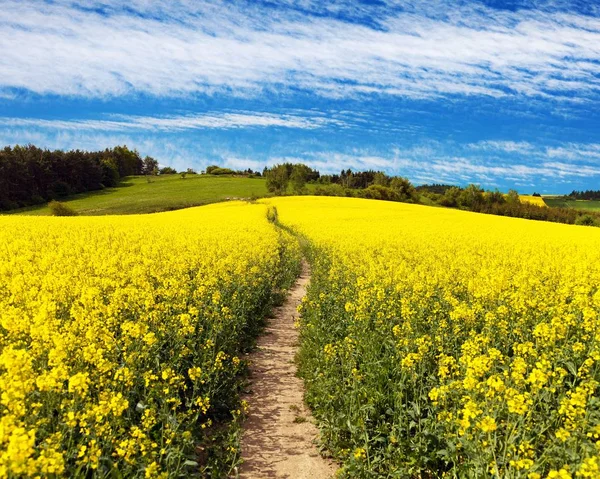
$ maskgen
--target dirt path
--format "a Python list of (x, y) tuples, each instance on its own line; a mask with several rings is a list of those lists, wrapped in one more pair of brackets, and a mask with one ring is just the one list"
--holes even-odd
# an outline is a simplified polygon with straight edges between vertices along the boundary
[(303, 383), (296, 375), (296, 368), (294, 360), (298, 342), (298, 332), (293, 324), (298, 315), (296, 309), (305, 293), (309, 277), (308, 265), (303, 264), (302, 273), (282, 306), (275, 309), (275, 317), (270, 320), (264, 335), (258, 341), (258, 350), (249, 355), (251, 374), (251, 392), (246, 398), (250, 405), (249, 416), (245, 423), (242, 441), (242, 463), (239, 477), (246, 479), (270, 478), (325, 479), (332, 477), (336, 470), (334, 464), (321, 457), (313, 442), (319, 433), (303, 401)]

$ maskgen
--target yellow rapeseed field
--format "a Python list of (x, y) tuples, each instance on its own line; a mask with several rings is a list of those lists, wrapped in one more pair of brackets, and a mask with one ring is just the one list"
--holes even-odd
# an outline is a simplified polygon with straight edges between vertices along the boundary
[(519, 195), (519, 198), (522, 203), (527, 203), (539, 206), (545, 207), (547, 206), (542, 197), (537, 196), (525, 195)]
[(314, 276), (302, 307), (300, 368), (308, 389), (307, 398), (321, 426), (325, 443), (343, 463), (347, 477), (560, 478), (600, 478), (600, 402), (598, 395), (600, 376), (600, 233), (598, 229), (476, 214), (463, 211), (359, 199), (302, 197), (267, 200), (278, 208), (280, 221), (308, 238)]
[(312, 267), (312, 281), (302, 305), (300, 366), (307, 388), (307, 398), (320, 424), (323, 441), (342, 463), (345, 477), (560, 478), (600, 478), (600, 329), (600, 230), (405, 204), (348, 198), (274, 198), (255, 204), (235, 202), (154, 215), (101, 217), (0, 217), (0, 477), (147, 477), (224, 476), (238, 459), (235, 433), (212, 424), (236, 421), (244, 409), (237, 396), (243, 364), (238, 356), (255, 336), (278, 288), (289, 285), (298, 269), (300, 248), (290, 229), (302, 236)]
[(294, 277), (299, 260), (297, 243), (265, 220), (266, 206), (230, 203), (155, 215), (111, 217), (0, 217), (0, 477), (185, 477), (211, 470), (224, 475), (223, 466), (235, 463), (235, 442), (223, 441), (223, 450), (213, 451), (209, 434), (213, 420), (240, 416), (236, 377), (243, 365), (237, 355), (254, 333), (271, 303), (272, 292)]

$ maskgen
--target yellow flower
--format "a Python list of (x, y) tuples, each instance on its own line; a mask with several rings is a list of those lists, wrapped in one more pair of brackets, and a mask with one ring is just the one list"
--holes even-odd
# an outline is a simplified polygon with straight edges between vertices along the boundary
[(155, 462), (153, 462), (147, 466), (144, 473), (144, 477), (147, 479), (151, 479), (157, 477), (158, 474), (160, 470), (160, 466)]
[(366, 450), (363, 448), (356, 448), (353, 455), (354, 455), (355, 460), (361, 460), (366, 458)]
[(572, 479), (571, 475), (566, 468), (562, 468), (559, 470), (551, 470), (548, 475), (547, 477), (550, 479)]
[(592, 457), (586, 458), (576, 473), (576, 477), (591, 478), (596, 478), (600, 477), (600, 466), (598, 456), (594, 456)]
[(565, 442), (571, 435), (571, 433), (565, 429), (564, 428), (560, 428), (555, 432), (555, 436), (563, 442)]
[(158, 341), (154, 332), (149, 332), (144, 336), (143, 340), (147, 345), (151, 346), (157, 343), (157, 341)]
[(494, 418), (493, 418), (489, 416), (485, 416), (478, 424), (478, 426), (483, 432), (487, 433), (495, 431), (497, 429), (497, 425)]
[(199, 367), (195, 367), (188, 369), (188, 375), (191, 380), (194, 381), (200, 377), (201, 377), (202, 371), (203, 370)]
[(88, 392), (88, 373), (77, 373), (69, 378), (68, 392), (84, 395)]

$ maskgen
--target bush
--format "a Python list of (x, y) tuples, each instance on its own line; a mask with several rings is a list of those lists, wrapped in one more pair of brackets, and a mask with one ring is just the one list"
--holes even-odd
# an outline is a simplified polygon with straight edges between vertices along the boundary
[(74, 209), (63, 203), (53, 200), (48, 205), (53, 216), (77, 216), (78, 214)]
[(454, 207), (458, 206), (459, 201), (459, 197), (461, 193), (461, 189), (455, 187), (451, 187), (446, 190), (444, 194), (441, 198), (439, 202), (440, 206), (450, 207)]
[(397, 201), (410, 202), (418, 202), (418, 195), (416, 190), (407, 178), (401, 177), (393, 177), (390, 181), (389, 187), (399, 196)]
[(363, 190), (360, 190), (359, 196), (364, 198), (391, 201), (401, 201), (401, 197), (396, 190), (393, 190), (392, 188), (384, 186), (377, 184), (373, 184)]
[(443, 197), (443, 195), (438, 193), (427, 191), (423, 192), (425, 193), (421, 193), (420, 197), (421, 201), (424, 197), (427, 200), (423, 201), (423, 204), (430, 204), (430, 202), (434, 204), (439, 204)]
[(207, 174), (218, 175), (229, 175), (237, 173), (235, 171), (228, 168), (222, 168), (218, 167), (216, 168), (211, 169), (210, 174), (207, 170)]
[(314, 192), (315, 195), (320, 196), (340, 196), (338, 197), (348, 196), (347, 189), (340, 185), (335, 183), (331, 183), (329, 184), (324, 184), (321, 186), (317, 186)]
[(578, 217), (575, 221), (576, 226), (577, 225), (586, 226), (600, 226), (600, 223), (595, 218), (588, 214), (584, 215), (582, 215)]

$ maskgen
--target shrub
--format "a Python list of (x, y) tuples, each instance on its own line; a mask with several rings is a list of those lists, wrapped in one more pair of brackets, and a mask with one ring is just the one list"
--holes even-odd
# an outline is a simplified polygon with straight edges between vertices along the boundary
[(458, 206), (459, 201), (459, 197), (461, 193), (460, 189), (456, 187), (451, 187), (446, 190), (444, 194), (441, 198), (439, 202), (441, 206), (454, 207)]
[(577, 225), (588, 226), (600, 226), (600, 223), (595, 218), (588, 214), (587, 214), (579, 216), (575, 221), (576, 226)]
[(401, 177), (393, 177), (390, 181), (390, 188), (395, 191), (399, 198), (397, 201), (412, 202), (418, 202), (418, 195), (414, 187), (407, 178)]
[(54, 200), (48, 203), (52, 216), (77, 216), (78, 214), (74, 209), (63, 203)]
[(228, 168), (224, 168), (216, 167), (218, 168), (213, 168), (210, 172), (210, 174), (207, 170), (207, 174), (218, 175), (229, 175), (237, 173), (235, 171)]
[(377, 184), (373, 184), (363, 190), (360, 190), (359, 196), (370, 199), (376, 199), (390, 201), (401, 201), (402, 199), (399, 193), (395, 190), (389, 187), (384, 186)]
[(341, 196), (339, 197), (347, 196), (346, 192), (346, 188), (338, 184), (334, 183), (330, 183), (328, 184), (326, 183), (315, 188), (314, 194), (318, 196)]

